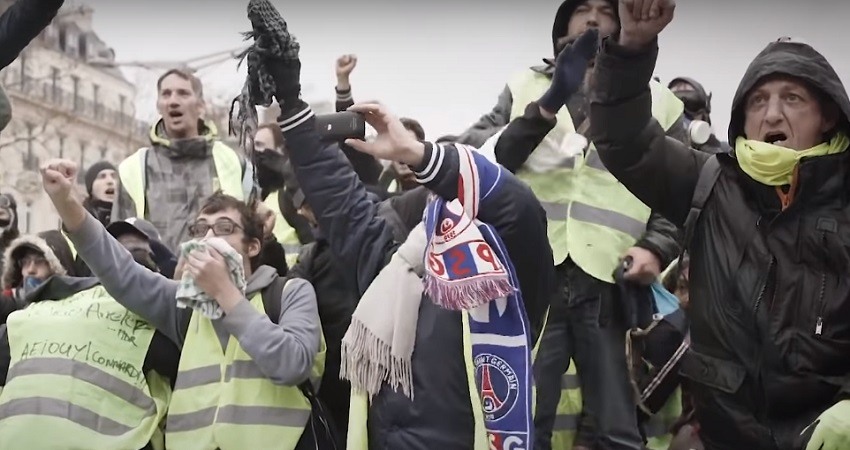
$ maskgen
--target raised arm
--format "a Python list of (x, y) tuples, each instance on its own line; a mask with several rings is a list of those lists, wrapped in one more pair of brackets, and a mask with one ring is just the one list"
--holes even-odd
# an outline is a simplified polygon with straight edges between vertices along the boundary
[(16, 0), (0, 17), (0, 68), (6, 67), (16, 59), (22, 50), (50, 24), (65, 0)]
[(368, 198), (366, 190), (337, 144), (322, 144), (314, 128), (313, 112), (303, 101), (301, 106), (288, 115), (281, 117), (280, 125), (286, 139), (291, 163), (306, 200), (316, 217), (320, 227), (327, 238), (331, 249), (342, 267), (347, 267), (346, 275), (361, 295), (386, 263), (394, 242), (391, 228), (376, 214), (376, 204)]
[(339, 56), (336, 62), (335, 70), (337, 79), (337, 84), (335, 88), (336, 99), (335, 103), (336, 111), (339, 112), (344, 111), (354, 104), (350, 80), (350, 76), (357, 64), (357, 59), (356, 55), (350, 54)]
[(46, 163), (42, 168), (43, 183), (78, 254), (112, 297), (128, 309), (142, 317), (179, 346), (183, 344), (185, 329), (181, 324), (185, 324), (188, 310), (178, 310), (175, 301), (178, 283), (137, 264), (130, 253), (107, 232), (101, 223), (88, 213), (72, 192), (78, 170), (75, 163), (65, 160), (54, 160)]
[(691, 149), (684, 144), (666, 135), (665, 131), (653, 117), (651, 111), (652, 100), (649, 85), (655, 66), (658, 50), (656, 36), (672, 19), (672, 7), (667, 7), (658, 18), (646, 21), (633, 18), (630, 2), (621, 1), (620, 14), (623, 26), (620, 36), (606, 39), (596, 60), (590, 112), (591, 122), (590, 135), (606, 168), (636, 196), (653, 210), (681, 227), (687, 215), (700, 170), (709, 155)]
[(477, 148), (482, 146), (488, 139), (509, 123), (513, 99), (510, 89), (506, 86), (498, 97), (496, 104), (491, 111), (484, 115), (475, 123), (466, 130), (457, 138), (456, 142), (473, 146)]

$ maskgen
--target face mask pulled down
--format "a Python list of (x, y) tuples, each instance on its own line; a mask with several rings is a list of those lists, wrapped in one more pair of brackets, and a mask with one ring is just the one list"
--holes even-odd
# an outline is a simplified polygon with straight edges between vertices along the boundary
[(799, 151), (759, 141), (750, 140), (740, 137), (736, 140), (735, 153), (739, 165), (743, 171), (756, 181), (769, 186), (781, 186), (791, 184), (794, 176), (794, 172), (801, 159), (808, 157), (824, 156), (844, 152), (847, 148), (850, 141), (844, 133), (838, 133), (830, 141), (803, 151)]

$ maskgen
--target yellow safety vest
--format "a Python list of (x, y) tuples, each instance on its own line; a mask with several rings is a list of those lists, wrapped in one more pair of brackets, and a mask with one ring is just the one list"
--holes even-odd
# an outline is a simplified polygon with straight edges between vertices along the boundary
[(281, 213), (278, 200), (280, 192), (276, 191), (269, 195), (263, 203), (275, 213), (276, 219), (273, 233), (279, 243), (283, 246), (286, 253), (286, 260), (289, 267), (293, 267), (297, 261), (301, 246), (296, 230), (292, 227), (288, 223)]
[(560, 400), (557, 406), (556, 416), (552, 431), (551, 446), (552, 450), (572, 450), (583, 406), (579, 378), (576, 372), (576, 366), (574, 361), (570, 359), (570, 365), (568, 371), (562, 376)]
[[(463, 350), (468, 384), (469, 396), (471, 403), (474, 421), (474, 446), (471, 450), (491, 450), (490, 441), (487, 435), (482, 411), (480, 398), (475, 381), (475, 367), (473, 362), (471, 338), (469, 326), (468, 312), (462, 311)], [(349, 422), (346, 449), (351, 450), (368, 450), (368, 410), (369, 406), (366, 394), (362, 392), (356, 392), (352, 388), (349, 415)], [(532, 350), (531, 360), (535, 361), (542, 337), (542, 331)], [(532, 411), (536, 410), (536, 387), (532, 385)], [(545, 330), (548, 319), (548, 308), (547, 310), (542, 329)]]
[[(545, 209), (547, 216), (549, 241), (552, 248), (555, 263), (559, 264), (569, 256), (583, 271), (602, 281), (613, 283), (613, 274), (621, 257), (644, 234), (651, 210), (626, 189), (605, 167), (592, 143), (584, 153), (580, 152), (571, 158), (562, 158), (558, 166), (537, 172), (528, 169), (542, 166), (562, 153), (562, 147), (575, 131), (568, 109), (563, 106), (557, 114), (557, 124), (546, 136), (517, 175), (531, 187)], [(550, 86), (550, 78), (529, 69), (513, 79), (508, 84), (513, 100), (511, 120), (522, 115), (527, 104), (538, 99)], [(665, 130), (674, 125), (683, 112), (683, 103), (665, 88), (653, 80), (650, 85), (652, 96), (652, 114)]]
[[(234, 197), (240, 200), (245, 200), (246, 196), (243, 185), (243, 179), (242, 164), (236, 152), (219, 141), (215, 141), (212, 148), (212, 154), (216, 172), (216, 176), (212, 182), (214, 191), (222, 190), (223, 193)], [(136, 216), (140, 218), (146, 218), (146, 159), (149, 148), (142, 148), (120, 163), (118, 170), (121, 185), (133, 200), (136, 210)]]
[(119, 304), (99, 285), (62, 300), (37, 302), (10, 315), (7, 322), (11, 359), (7, 385), (0, 395), (0, 449), (23, 448), (41, 449), (54, 448), (139, 449), (151, 442), (156, 449), (164, 448), (161, 428), (171, 393), (168, 382), (153, 371), (144, 374), (143, 366), (154, 331), (151, 325)]
[[(310, 417), (312, 406), (297, 386), (275, 385), (264, 375), (234, 337), (230, 336), (224, 353), (211, 320), (195, 311), (191, 318), (180, 361), (175, 388), (167, 419), (166, 438), (168, 450), (205, 450), (217, 448), (221, 450), (272, 449), (290, 450), (295, 448)], [(324, 342), (313, 366), (310, 379), (320, 378), (324, 367), (325, 347)], [(260, 313), (265, 314), (261, 294), (255, 294), (250, 302)]]

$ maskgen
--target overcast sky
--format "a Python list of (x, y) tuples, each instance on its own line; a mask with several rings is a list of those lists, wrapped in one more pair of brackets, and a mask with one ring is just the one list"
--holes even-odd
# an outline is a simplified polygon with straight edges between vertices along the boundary
[[(335, 81), (333, 66), (336, 56), (343, 53), (357, 53), (360, 62), (352, 77), (355, 100), (380, 99), (397, 113), (421, 120), (429, 139), (460, 132), (492, 107), (510, 75), (551, 55), (551, 24), (560, 0), (416, 0), (329, 1), (325, 0), (273, 0), (301, 43), (302, 83), (306, 100), (332, 100)], [(674, 23), (661, 35), (661, 52), (656, 73), (664, 82), (681, 75), (697, 78), (713, 93), (713, 118), (718, 134), (725, 138), (732, 95), (748, 64), (768, 42), (785, 34), (805, 39), (826, 56), (847, 85), (850, 65), (846, 30), (850, 21), (850, 1), (822, 0), (679, 0)], [(246, 0), (84, 0), (95, 8), (94, 27), (99, 36), (116, 50), (118, 61), (185, 60), (242, 45), (240, 33), (250, 27), (245, 15)], [(230, 98), (238, 92), (244, 79), (229, 61), (201, 74), (208, 91)], [(156, 74), (136, 72), (129, 77), (140, 86), (139, 115), (149, 120), (155, 113), (153, 104)]]

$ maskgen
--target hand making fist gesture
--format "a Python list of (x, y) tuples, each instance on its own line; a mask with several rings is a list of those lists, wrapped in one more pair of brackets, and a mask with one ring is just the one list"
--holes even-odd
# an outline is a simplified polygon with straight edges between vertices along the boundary
[(675, 0), (619, 0), (619, 14), (621, 22), (620, 44), (627, 47), (636, 48), (641, 48), (651, 43), (658, 35), (673, 19), (675, 7)]
[(77, 164), (69, 160), (61, 159), (54, 159), (48, 161), (41, 166), (40, 170), (42, 177), (42, 181), (45, 192), (54, 200), (63, 201), (73, 197), (73, 192), (78, 174), (78, 168)]

